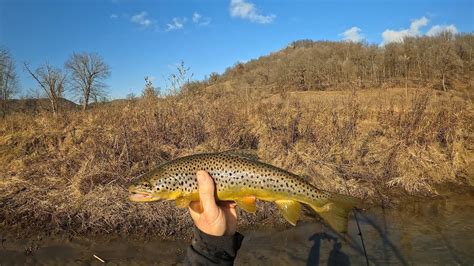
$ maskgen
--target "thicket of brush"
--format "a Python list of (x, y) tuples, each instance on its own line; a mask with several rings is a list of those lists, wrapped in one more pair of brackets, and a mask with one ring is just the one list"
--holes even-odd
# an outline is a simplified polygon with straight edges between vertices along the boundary
[[(432, 196), (437, 194), (436, 186), (440, 184), (465, 184), (472, 174), (467, 171), (472, 147), (472, 104), (450, 93), (413, 89), (406, 95), (404, 90), (380, 90), (368, 91), (300, 94), (286, 93), (262, 99), (235, 91), (216, 90), (200, 94), (183, 93), (162, 98), (151, 95), (127, 101), (97, 106), (86, 112), (70, 111), (54, 116), (47, 112), (36, 116), (16, 114), (0, 119), (0, 221), (5, 228), (64, 230), (75, 233), (140, 233), (165, 236), (181, 236), (188, 232), (191, 222), (185, 210), (177, 210), (172, 203), (137, 204), (128, 201), (126, 188), (135, 177), (170, 159), (193, 153), (234, 149), (256, 149), (261, 160), (307, 177), (310, 182), (323, 189), (349, 194), (375, 202), (398, 199), (394, 195), (415, 195)], [(256, 215), (248, 215), (239, 221), (245, 225), (281, 220), (280, 216), (270, 205), (260, 205)]]
[(188, 89), (197, 89), (211, 85), (226, 82), (232, 82), (244, 86), (276, 92), (298, 90), (334, 90), (389, 87), (403, 86), (444, 90), (471, 88), (470, 80), (474, 70), (474, 62), (472, 54), (474, 47), (474, 34), (453, 34), (449, 32), (444, 32), (435, 36), (404, 37), (403, 42), (395, 42), (380, 46), (375, 44), (346, 42), (301, 40), (294, 42), (284, 49), (245, 63), (238, 63), (227, 69), (222, 75), (212, 73), (206, 81), (193, 83)]

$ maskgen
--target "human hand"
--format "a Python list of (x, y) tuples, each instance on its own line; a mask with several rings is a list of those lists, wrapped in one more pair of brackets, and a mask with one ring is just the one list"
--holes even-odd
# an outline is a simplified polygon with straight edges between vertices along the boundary
[(234, 202), (222, 201), (216, 203), (215, 196), (215, 186), (212, 178), (206, 171), (197, 171), (197, 178), (200, 201), (191, 202), (189, 206), (189, 212), (197, 228), (207, 234), (215, 236), (234, 235), (236, 231), (237, 223), (237, 218), (236, 205)]

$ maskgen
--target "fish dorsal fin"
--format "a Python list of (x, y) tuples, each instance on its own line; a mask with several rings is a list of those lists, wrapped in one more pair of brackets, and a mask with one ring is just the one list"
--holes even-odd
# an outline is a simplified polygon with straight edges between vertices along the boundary
[(257, 151), (249, 149), (232, 149), (234, 150), (229, 150), (221, 152), (223, 154), (225, 154), (235, 156), (242, 157), (249, 160), (258, 161), (259, 159), (258, 154), (257, 156)]
[(177, 208), (187, 208), (189, 206), (190, 202), (190, 200), (183, 197), (180, 197), (175, 200), (175, 201)]
[(253, 213), (256, 211), (256, 198), (253, 196), (247, 196), (249, 197), (240, 198), (235, 200), (235, 201), (239, 207), (248, 212)]
[(299, 202), (291, 200), (277, 200), (275, 202), (278, 208), (282, 214), (283, 216), (290, 224), (295, 225), (299, 219), (301, 211), (301, 205)]

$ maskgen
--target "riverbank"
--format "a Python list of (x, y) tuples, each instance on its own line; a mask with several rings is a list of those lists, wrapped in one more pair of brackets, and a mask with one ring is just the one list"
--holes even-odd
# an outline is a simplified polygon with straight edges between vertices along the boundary
[[(253, 149), (261, 160), (300, 175), (319, 188), (359, 197), (367, 203), (394, 206), (407, 197), (430, 198), (472, 186), (473, 116), (472, 103), (453, 92), (416, 89), (381, 89), (358, 91), (289, 93), (260, 98), (243, 98), (236, 92), (209, 92), (204, 95), (180, 95), (161, 98), (146, 98), (99, 105), (86, 112), (69, 111), (57, 116), (46, 113), (34, 115), (15, 114), (0, 120), (0, 227), (26, 235), (31, 232), (42, 231), (52, 234), (90, 235), (155, 236), (171, 239), (188, 236), (191, 223), (186, 210), (177, 210), (173, 203), (138, 204), (129, 202), (126, 188), (139, 175), (152, 169), (158, 164), (182, 156), (201, 152), (222, 151), (233, 149)], [(260, 204), (256, 215), (244, 214), (241, 226), (285, 224), (273, 204)]]

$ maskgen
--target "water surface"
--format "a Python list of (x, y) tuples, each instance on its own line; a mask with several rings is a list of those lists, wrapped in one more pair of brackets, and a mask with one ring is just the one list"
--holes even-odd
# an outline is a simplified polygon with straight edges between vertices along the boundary
[[(474, 259), (474, 199), (472, 195), (452, 197), (446, 200), (437, 200), (406, 204), (394, 209), (373, 208), (357, 216), (359, 221), (369, 260), (371, 265), (474, 265)], [(18, 240), (11, 237), (2, 237), (2, 245), (0, 249), (0, 265), (78, 265), (103, 264), (93, 256), (94, 254), (105, 260), (108, 265), (174, 265), (181, 264), (188, 244), (186, 241), (166, 241), (157, 239), (145, 243), (141, 241), (124, 239), (62, 239), (58, 238), (44, 239), (37, 238)], [(352, 217), (349, 226), (349, 233), (345, 236), (336, 235), (316, 222), (301, 222), (295, 227), (284, 229), (244, 230), (245, 239), (236, 261), (236, 265), (365, 265), (366, 261), (355, 221)]]

